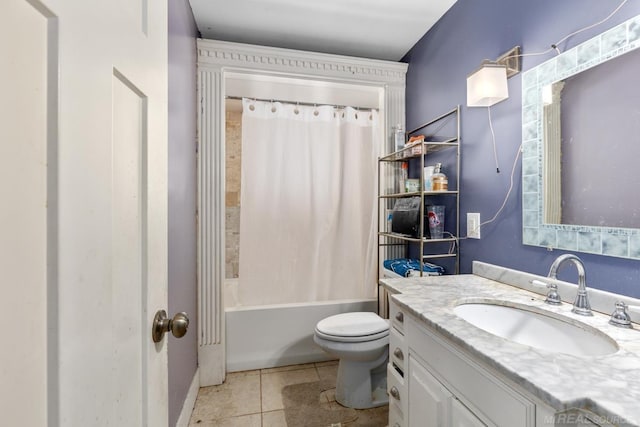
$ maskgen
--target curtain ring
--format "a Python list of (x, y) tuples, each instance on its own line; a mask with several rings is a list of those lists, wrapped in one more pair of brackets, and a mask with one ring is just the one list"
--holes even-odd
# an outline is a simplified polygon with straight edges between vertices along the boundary
[(251, 99), (251, 104), (249, 106), (249, 110), (251, 111), (255, 111), (255, 105), (254, 105), (256, 101), (255, 99)]
[(319, 115), (319, 111), (317, 110), (317, 106), (318, 105), (314, 104), (314, 113), (313, 111), (314, 116), (318, 117), (317, 116)]
[(299, 103), (296, 103), (296, 106), (293, 111), (294, 113), (294, 114), (298, 115), (299, 113)]

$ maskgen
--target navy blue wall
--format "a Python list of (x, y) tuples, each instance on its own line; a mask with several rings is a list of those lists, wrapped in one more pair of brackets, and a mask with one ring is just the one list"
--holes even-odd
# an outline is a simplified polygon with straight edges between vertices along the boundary
[[(515, 45), (522, 46), (524, 54), (543, 51), (566, 35), (603, 19), (620, 4), (620, 0), (539, 0), (531, 2), (504, 0), (458, 0), (442, 19), (416, 44), (403, 60), (409, 63), (407, 79), (407, 128), (411, 129), (459, 104), (462, 108), (461, 233), (466, 234), (466, 212), (480, 212), (482, 222), (490, 219), (501, 205), (508, 188), (511, 170), (521, 138), (521, 74), (509, 79), (509, 99), (491, 107), (501, 173), (496, 173), (486, 108), (466, 108), (466, 77), (479, 66), (483, 59), (494, 59)], [(469, 273), (474, 259), (533, 273), (546, 275), (551, 263), (562, 251), (522, 245), (521, 188), (521, 171), (519, 160), (516, 166), (514, 189), (502, 213), (495, 222), (482, 226), (482, 240), (461, 240), (461, 273)], [(584, 254), (578, 254), (585, 262), (589, 286), (640, 298), (640, 261)], [(611, 27), (640, 13), (640, 1), (629, 0), (615, 16), (602, 25), (574, 36), (558, 46), (563, 51), (576, 45)], [(523, 71), (531, 68), (552, 57), (552, 52), (544, 56), (523, 57)], [(568, 267), (560, 278), (575, 282), (576, 271)]]
[(168, 333), (168, 364), (169, 426), (175, 426), (181, 412), (197, 367), (197, 330), (196, 231), (195, 221), (196, 215), (196, 45), (197, 31), (194, 18), (188, 0), (170, 0), (168, 4), (168, 141), (169, 145), (168, 174), (168, 311), (170, 317), (183, 310), (189, 315), (191, 326), (187, 334), (179, 340)]

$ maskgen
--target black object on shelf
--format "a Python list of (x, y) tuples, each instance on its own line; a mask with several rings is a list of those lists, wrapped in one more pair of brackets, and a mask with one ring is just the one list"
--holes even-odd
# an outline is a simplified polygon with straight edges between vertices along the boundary
[[(398, 199), (395, 204), (393, 210), (391, 229), (392, 232), (416, 237), (420, 236), (420, 211), (421, 197), (408, 197), (410, 198)], [(425, 233), (428, 233), (428, 224), (425, 228)], [(424, 236), (428, 238), (428, 235)]]

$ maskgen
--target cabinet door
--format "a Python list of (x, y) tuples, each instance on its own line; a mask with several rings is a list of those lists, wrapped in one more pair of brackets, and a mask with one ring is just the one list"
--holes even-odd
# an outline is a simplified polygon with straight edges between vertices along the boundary
[(452, 396), (450, 392), (434, 377), (430, 374), (427, 370), (420, 362), (410, 355), (409, 358), (408, 393), (409, 397), (408, 410), (408, 426), (433, 427), (441, 427), (449, 425), (448, 421)]
[(454, 398), (451, 403), (451, 427), (486, 427), (486, 425), (481, 421), (465, 406), (458, 400)]

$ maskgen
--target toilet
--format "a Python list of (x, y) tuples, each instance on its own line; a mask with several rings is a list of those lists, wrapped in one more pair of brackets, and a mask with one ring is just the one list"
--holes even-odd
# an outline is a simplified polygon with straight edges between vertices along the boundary
[(386, 365), (388, 360), (389, 326), (388, 321), (371, 312), (354, 312), (330, 316), (318, 322), (315, 329), (314, 340), (324, 351), (339, 359), (339, 363), (336, 386), (336, 401), (347, 408), (365, 409), (388, 404), (388, 396), (386, 390)]

